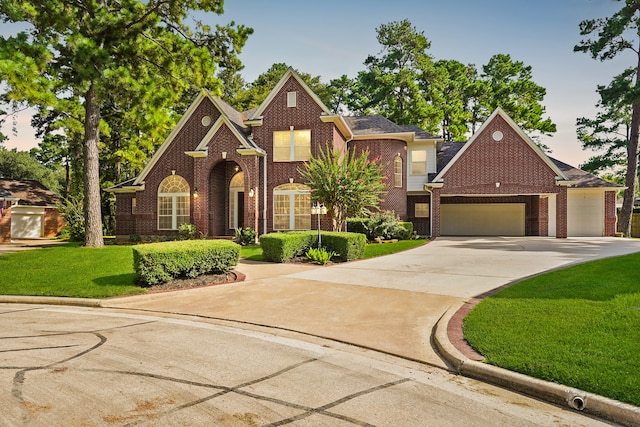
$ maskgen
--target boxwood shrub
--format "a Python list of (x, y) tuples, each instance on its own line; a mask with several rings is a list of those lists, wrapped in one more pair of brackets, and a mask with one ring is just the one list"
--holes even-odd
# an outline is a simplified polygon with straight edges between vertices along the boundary
[(150, 286), (183, 277), (191, 278), (210, 273), (220, 273), (228, 271), (238, 264), (240, 251), (240, 246), (230, 241), (222, 240), (187, 240), (137, 245), (133, 247), (133, 261), (138, 283), (144, 286)]
[[(260, 237), (260, 243), (265, 259), (274, 262), (286, 262), (295, 257), (304, 255), (309, 249), (317, 247), (318, 241), (318, 235), (317, 231), (302, 231), (300, 232), (281, 232), (265, 234)], [(366, 244), (366, 237), (364, 234), (347, 232), (330, 232), (322, 231), (322, 246), (328, 251), (336, 252), (341, 259), (348, 261), (361, 258), (364, 252), (364, 248)]]

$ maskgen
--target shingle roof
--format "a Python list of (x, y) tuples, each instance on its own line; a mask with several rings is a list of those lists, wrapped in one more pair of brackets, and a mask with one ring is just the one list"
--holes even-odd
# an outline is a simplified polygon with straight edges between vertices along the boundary
[[(601, 187), (614, 188), (619, 187), (618, 185), (610, 183), (590, 173), (550, 157), (549, 158), (567, 177), (570, 181), (576, 181), (572, 188), (603, 188)], [(441, 149), (437, 154), (437, 174), (441, 171), (465, 145), (465, 143), (459, 142), (444, 142)], [(435, 177), (429, 177), (429, 180), (433, 179)]]
[(438, 139), (439, 137), (433, 135), (427, 132), (421, 128), (415, 125), (399, 125), (399, 127), (403, 130), (401, 131), (410, 132), (414, 132), (416, 136), (416, 139)]
[(61, 197), (60, 197), (37, 181), (29, 180), (0, 179), (0, 191), (8, 193), (11, 197), (19, 199), (19, 205), (40, 206), (54, 205), (62, 201)]
[(370, 116), (344, 116), (345, 121), (352, 131), (354, 135), (370, 135), (390, 133), (398, 133), (403, 132), (402, 128), (386, 118), (380, 115), (374, 115)]
[[(127, 187), (132, 187), (136, 179), (137, 178), (132, 179), (128, 180), (115, 185), (105, 190), (105, 191), (109, 191), (121, 189)], [(138, 185), (138, 187), (142, 187), (142, 185)]]

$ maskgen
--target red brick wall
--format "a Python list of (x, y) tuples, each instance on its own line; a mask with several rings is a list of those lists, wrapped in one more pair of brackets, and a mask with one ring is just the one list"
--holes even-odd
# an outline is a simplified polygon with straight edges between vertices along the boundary
[[(304, 162), (273, 162), (273, 131), (288, 131), (292, 125), (295, 130), (311, 130), (311, 152), (313, 156), (319, 156), (321, 149), (325, 149), (327, 143), (333, 144), (335, 135), (335, 125), (331, 123), (323, 123), (320, 119), (323, 110), (292, 76), (283, 86), (263, 113), (263, 125), (253, 127), (253, 138), (256, 143), (267, 152), (267, 232), (273, 231), (273, 208), (272, 199), (274, 187), (290, 182), (291, 177), (295, 183), (303, 183), (297, 170), (303, 167)], [(287, 107), (287, 92), (297, 91), (297, 107)], [(263, 196), (259, 200), (260, 226), (259, 230), (262, 234)], [(338, 142), (338, 146), (345, 143), (342, 137)], [(259, 188), (262, 192), (262, 184)]]
[(43, 224), (44, 232), (44, 237), (49, 238), (57, 236), (62, 230), (64, 226), (64, 220), (58, 209), (52, 208), (46, 208), (44, 216), (44, 226)]
[(615, 236), (617, 219), (616, 210), (616, 191), (606, 191), (605, 194), (605, 223), (604, 236)]
[[(380, 204), (380, 209), (386, 211), (392, 211), (404, 221), (408, 220), (406, 187), (407, 185), (407, 179), (406, 175), (407, 163), (406, 142), (393, 139), (385, 139), (383, 140), (357, 140), (349, 143), (350, 147), (355, 147), (357, 155), (360, 155), (364, 150), (369, 149), (371, 159), (375, 158), (379, 158), (381, 163), (384, 167), (384, 172), (386, 179), (387, 193), (383, 196), (383, 200)], [(394, 161), (399, 153), (403, 161), (403, 172), (402, 187), (394, 188)]]

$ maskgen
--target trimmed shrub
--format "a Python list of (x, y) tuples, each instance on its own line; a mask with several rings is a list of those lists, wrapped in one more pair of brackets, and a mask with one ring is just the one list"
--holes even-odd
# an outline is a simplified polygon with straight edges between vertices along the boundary
[(214, 273), (222, 273), (228, 271), (239, 262), (240, 246), (230, 241), (220, 240), (188, 240), (159, 243), (137, 245), (133, 247), (133, 262), (138, 282), (143, 286), (150, 286), (183, 277), (193, 278), (203, 274)]
[(405, 240), (410, 239), (413, 234), (414, 228), (414, 226), (412, 222), (408, 222), (400, 221), (398, 224), (406, 230), (406, 234), (403, 235), (403, 237), (399, 237), (400, 240)]
[(243, 246), (255, 244), (257, 234), (256, 230), (251, 227), (247, 227), (243, 228), (235, 228), (235, 239), (237, 243), (243, 245)]
[(295, 257), (300, 256), (305, 254), (309, 248), (317, 246), (317, 232), (309, 231), (301, 232), (279, 232), (260, 235), (260, 243), (265, 259), (269, 261), (282, 263), (290, 260)]
[(195, 225), (190, 223), (184, 223), (179, 225), (178, 232), (179, 238), (182, 240), (194, 240), (196, 237), (197, 233), (197, 229)]
[(344, 232), (322, 232), (322, 245), (326, 248), (337, 253), (339, 257), (345, 261), (350, 261), (362, 258), (367, 240), (366, 236), (360, 233)]
[(370, 219), (368, 218), (348, 218), (347, 221), (347, 231), (356, 233), (367, 234), (367, 225)]
[(367, 239), (372, 240), (378, 239), (387, 240), (392, 239), (405, 240), (409, 238), (411, 234), (406, 232), (406, 228), (403, 227), (393, 212), (389, 211), (377, 213), (372, 214), (366, 225), (367, 231)]

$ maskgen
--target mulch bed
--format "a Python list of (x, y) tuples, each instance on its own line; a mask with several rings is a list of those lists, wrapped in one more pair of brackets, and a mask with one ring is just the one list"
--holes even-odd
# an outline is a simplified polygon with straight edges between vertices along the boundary
[(231, 271), (231, 272), (220, 274), (207, 274), (192, 278), (175, 279), (165, 283), (147, 287), (149, 293), (190, 289), (232, 283), (242, 281), (245, 279), (245, 275), (236, 271)]

